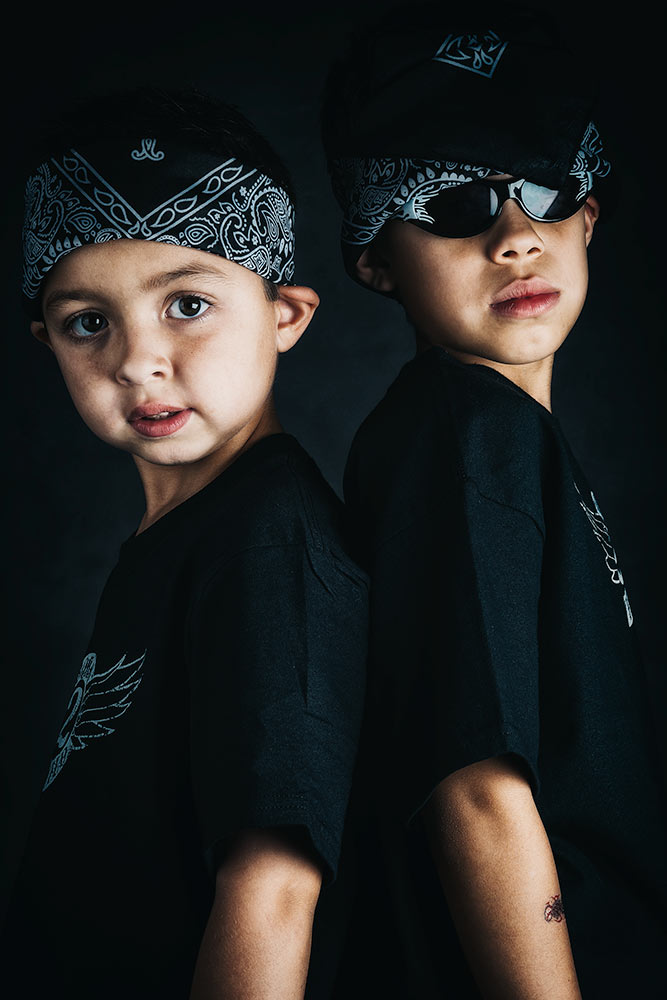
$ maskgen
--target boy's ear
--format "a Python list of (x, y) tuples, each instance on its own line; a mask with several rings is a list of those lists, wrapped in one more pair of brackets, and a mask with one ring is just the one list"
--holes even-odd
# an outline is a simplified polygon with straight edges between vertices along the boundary
[(294, 346), (311, 321), (313, 315), (320, 302), (319, 295), (311, 288), (306, 286), (290, 285), (278, 285), (278, 299), (276, 303), (278, 310), (277, 338), (278, 352), (283, 354)]
[(30, 324), (30, 330), (33, 336), (41, 342), (47, 345), (52, 351), (53, 349), (48, 332), (45, 325), (42, 321), (32, 321)]
[(356, 263), (356, 272), (361, 281), (372, 289), (383, 292), (390, 292), (395, 290), (396, 284), (391, 272), (391, 266), (382, 251), (380, 242), (375, 239), (364, 251)]
[(600, 206), (596, 197), (592, 194), (588, 196), (585, 205), (585, 236), (586, 246), (588, 246), (592, 238), (594, 226), (600, 214)]

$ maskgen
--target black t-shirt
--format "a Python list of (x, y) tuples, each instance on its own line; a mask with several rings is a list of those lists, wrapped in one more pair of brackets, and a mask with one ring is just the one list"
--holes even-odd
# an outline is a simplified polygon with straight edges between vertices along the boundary
[[(663, 969), (667, 904), (667, 826), (665, 802), (627, 588), (602, 512), (552, 413), (488, 366), (462, 364), (437, 347), (410, 361), (355, 437), (346, 472), (345, 495), (357, 524), (371, 578), (371, 616), (368, 714), (355, 811), (363, 886), (349, 948), (349, 966), (339, 985), (340, 998), (373, 995), (421, 1000), (478, 996), (457, 939), (426, 843), (420, 811), (436, 785), (456, 769), (501, 754), (513, 754), (526, 773), (555, 855), (575, 961), (584, 999), (640, 994), (644, 1000), (664, 995)], [(357, 944), (364, 929), (366, 947)]]
[(294, 437), (279, 433), (258, 441), (210, 484), (125, 544), (103, 592), (88, 651), (84, 657), (39, 802), (8, 918), (2, 967), (3, 997), (186, 999), (213, 895), (215, 864), (229, 839), (244, 828), (286, 826), (307, 841), (321, 863), (326, 885), (335, 876), (361, 717), (365, 675), (368, 581), (349, 553), (342, 505)]

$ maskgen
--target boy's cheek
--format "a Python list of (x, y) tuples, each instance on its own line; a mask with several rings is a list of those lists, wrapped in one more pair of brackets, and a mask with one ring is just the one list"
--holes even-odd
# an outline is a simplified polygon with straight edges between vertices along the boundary
[(91, 430), (98, 434), (98, 427), (108, 422), (109, 418), (114, 415), (120, 415), (120, 406), (113, 407), (113, 401), (103, 385), (91, 372), (83, 373), (75, 368), (69, 367), (59, 362), (63, 378), (73, 403), (83, 420)]

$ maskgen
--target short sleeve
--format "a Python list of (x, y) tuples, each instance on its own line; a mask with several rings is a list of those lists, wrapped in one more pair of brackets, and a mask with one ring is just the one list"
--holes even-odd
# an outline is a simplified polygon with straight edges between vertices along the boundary
[(190, 674), (192, 787), (205, 852), (245, 828), (279, 826), (304, 828), (329, 880), (335, 875), (363, 708), (367, 636), (367, 594), (365, 578), (352, 565), (328, 550), (311, 551), (305, 543), (254, 547), (241, 552), (211, 572), (190, 615), (187, 657)]
[(538, 791), (539, 693), (538, 617), (543, 540), (539, 527), (529, 515), (481, 495), (474, 481), (464, 480), (430, 502), (415, 519), (383, 544), (377, 553), (373, 579), (380, 580), (380, 594), (375, 594), (376, 615), (374, 673), (378, 683), (380, 711), (390, 720), (390, 743), (395, 748), (403, 817), (408, 820), (421, 809), (438, 783), (457, 769), (500, 754), (514, 754), (521, 758), (536, 795)]

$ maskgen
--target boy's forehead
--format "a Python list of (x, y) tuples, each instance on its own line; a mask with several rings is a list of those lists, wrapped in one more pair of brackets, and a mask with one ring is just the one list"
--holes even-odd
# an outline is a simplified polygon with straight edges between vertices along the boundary
[(88, 294), (111, 294), (121, 282), (125, 288), (131, 287), (138, 292), (149, 292), (188, 277), (227, 283), (244, 277), (246, 269), (226, 259), (210, 253), (190, 248), (148, 241), (123, 239), (79, 248), (66, 255), (57, 262), (46, 277), (43, 292), (45, 307), (52, 305), (56, 299), (62, 301), (63, 293), (80, 295), (84, 290)]

